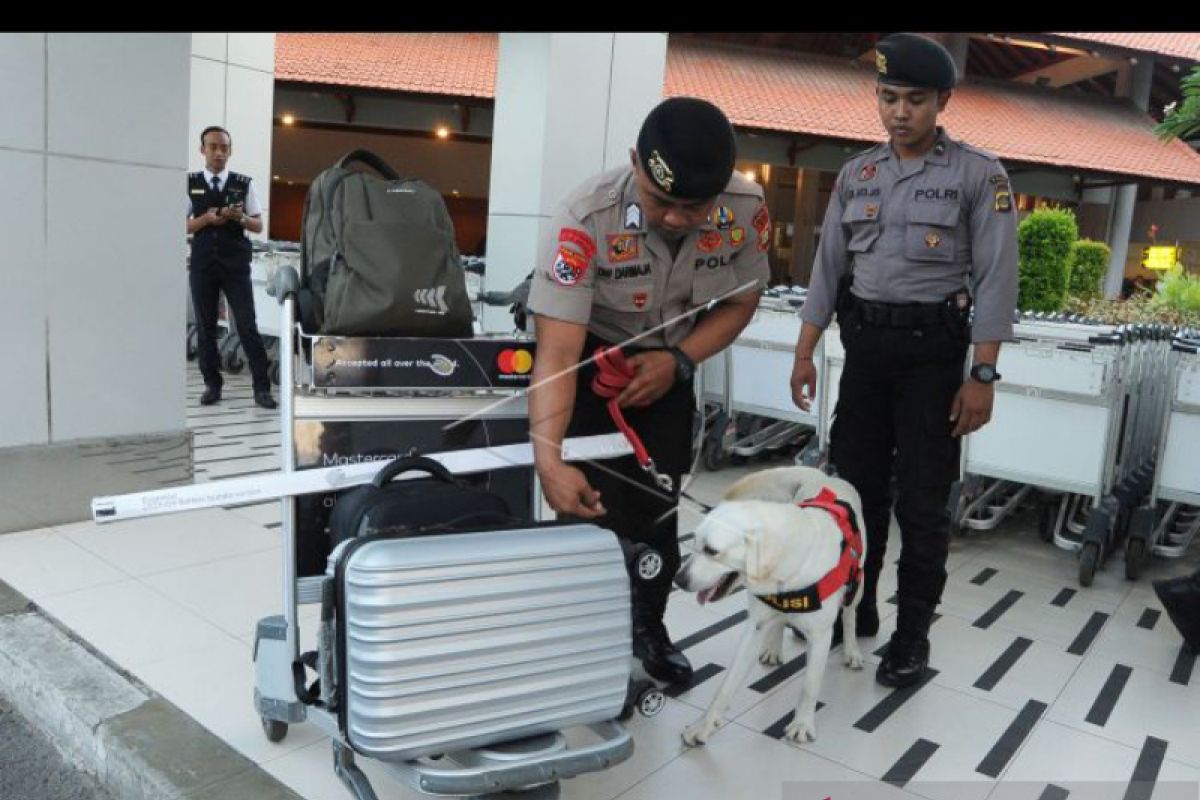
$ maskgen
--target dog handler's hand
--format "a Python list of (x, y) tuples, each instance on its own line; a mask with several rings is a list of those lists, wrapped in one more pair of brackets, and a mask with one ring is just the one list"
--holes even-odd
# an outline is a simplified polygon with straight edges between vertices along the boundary
[[(798, 407), (805, 411), (809, 410), (816, 391), (818, 376), (815, 364), (811, 356), (796, 355), (790, 382), (793, 402)], [(807, 397), (804, 393), (807, 388)]]
[(645, 407), (658, 400), (670, 390), (675, 381), (676, 360), (667, 350), (655, 350), (627, 357), (627, 362), (634, 368), (636, 375), (618, 398), (618, 406), (623, 407)]
[(950, 421), (956, 423), (951, 435), (955, 437), (960, 437), (977, 431), (990, 421), (993, 409), (995, 389), (993, 384), (986, 384), (970, 379), (963, 384), (956, 395), (951, 408)]
[(556, 512), (588, 519), (597, 518), (607, 513), (600, 499), (600, 492), (591, 487), (582, 471), (575, 467), (561, 462), (555, 465), (539, 469), (543, 492), (548, 503)]

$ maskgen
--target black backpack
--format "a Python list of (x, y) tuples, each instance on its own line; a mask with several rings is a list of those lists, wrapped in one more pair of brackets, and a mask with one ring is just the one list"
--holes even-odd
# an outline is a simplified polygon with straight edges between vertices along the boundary
[[(453, 225), (440, 193), (420, 179), (400, 177), (385, 161), (365, 149), (349, 152), (313, 181), (306, 196), (301, 233), (301, 291), (298, 295), (299, 316), (305, 330), (324, 335), (471, 338), (473, 317), (455, 239)], [(348, 168), (354, 162), (367, 165), (383, 177)]]
[[(516, 521), (508, 504), (503, 497), (488, 491), (473, 488), (456, 478), (437, 461), (419, 456), (396, 459), (383, 468), (370, 483), (350, 490), (340, 497), (331, 514), (329, 528), (333, 546), (347, 539), (382, 534), (452, 533), (461, 530), (491, 525), (507, 525)], [(427, 473), (432, 477), (392, 482), (401, 474), (414, 470)]]

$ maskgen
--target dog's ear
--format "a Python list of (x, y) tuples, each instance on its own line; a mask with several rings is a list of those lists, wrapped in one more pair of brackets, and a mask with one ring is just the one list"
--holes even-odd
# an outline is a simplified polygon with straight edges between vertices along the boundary
[(768, 582), (782, 554), (782, 550), (776, 537), (765, 527), (750, 529), (746, 534), (745, 542), (746, 550), (746, 576), (748, 581), (763, 582)]

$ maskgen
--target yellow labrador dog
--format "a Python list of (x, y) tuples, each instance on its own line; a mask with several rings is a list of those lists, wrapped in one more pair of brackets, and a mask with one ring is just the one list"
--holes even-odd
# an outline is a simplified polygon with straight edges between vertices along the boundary
[[(704, 744), (719, 728), (737, 687), (744, 683), (754, 658), (767, 665), (782, 664), (782, 639), (787, 623), (799, 628), (808, 641), (808, 658), (800, 700), (785, 736), (794, 742), (810, 742), (816, 739), (815, 712), (821, 682), (832, 643), (833, 626), (845, 599), (846, 611), (842, 614), (844, 663), (852, 669), (862, 669), (863, 658), (855, 632), (855, 609), (862, 593), (861, 570), (865, 552), (865, 536), (848, 534), (853, 528), (839, 520), (858, 525), (862, 517), (860, 497), (849, 483), (809, 467), (787, 467), (757, 472), (736, 482), (695, 530), (694, 553), (682, 566), (675, 579), (681, 589), (697, 592), (700, 604), (722, 599), (741, 585), (746, 586), (750, 620), (734, 661), (706, 714), (683, 731), (684, 742), (691, 746)], [(816, 499), (819, 505), (799, 505)]]

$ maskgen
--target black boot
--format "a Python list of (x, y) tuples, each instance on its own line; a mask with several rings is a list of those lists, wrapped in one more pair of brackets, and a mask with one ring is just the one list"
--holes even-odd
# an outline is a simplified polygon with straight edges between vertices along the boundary
[(1153, 588), (1175, 626), (1183, 637), (1185, 650), (1192, 654), (1200, 654), (1200, 570), (1191, 575), (1172, 579), (1153, 581)]
[(890, 688), (901, 688), (911, 686), (921, 681), (927, 669), (930, 652), (930, 643), (926, 635), (898, 631), (893, 635), (876, 674), (877, 682)]
[(635, 618), (633, 628), (633, 655), (640, 660), (647, 674), (658, 680), (677, 685), (687, 685), (691, 681), (693, 674), (692, 666), (686, 657), (670, 640), (664, 624), (660, 621), (640, 621)]
[(209, 385), (206, 388), (199, 401), (201, 405), (207, 406), (215, 404), (220, 401), (222, 392), (222, 387)]

